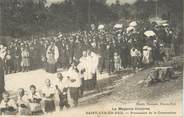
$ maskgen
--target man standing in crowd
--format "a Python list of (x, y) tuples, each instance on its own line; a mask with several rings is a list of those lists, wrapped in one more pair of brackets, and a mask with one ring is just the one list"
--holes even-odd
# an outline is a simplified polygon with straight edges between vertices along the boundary
[(114, 64), (113, 57), (114, 59), (113, 54), (113, 50), (110, 44), (109, 43), (106, 47), (105, 56), (105, 63), (106, 69), (109, 74), (112, 74), (114, 70)]
[(0, 102), (2, 98), (2, 92), (3, 94), (5, 84), (4, 79), (4, 71), (3, 67), (4, 69), (3, 62), (3, 61), (1, 57), (0, 58)]
[(0, 102), (2, 99), (2, 94), (4, 91), (5, 84), (4, 79), (4, 64), (3, 60), (5, 55), (4, 56), (3, 47), (4, 49), (3, 45), (0, 44)]
[(13, 64), (15, 65), (13, 65), (14, 67), (15, 74), (17, 72), (20, 72), (21, 68), (20, 64), (21, 60), (20, 61), (21, 57), (21, 50), (16, 46), (15, 45), (14, 52), (14, 56), (13, 54), (14, 58)]
[(65, 45), (64, 41), (61, 41), (60, 44), (59, 48), (58, 46), (59, 52), (59, 60), (58, 60), (60, 67), (64, 69), (65, 67), (66, 69), (66, 60), (67, 62), (66, 58), (66, 54)]
[(136, 68), (138, 67), (138, 57), (139, 53), (138, 55), (139, 51), (134, 47), (132, 47), (130, 51), (131, 58), (131, 62), (133, 70), (133, 72), (136, 72)]
[(100, 53), (99, 66), (100, 73), (102, 73), (104, 71), (105, 65), (105, 54), (106, 46), (105, 41), (101, 41), (103, 42), (100, 42), (99, 46), (101, 47), (99, 49)]

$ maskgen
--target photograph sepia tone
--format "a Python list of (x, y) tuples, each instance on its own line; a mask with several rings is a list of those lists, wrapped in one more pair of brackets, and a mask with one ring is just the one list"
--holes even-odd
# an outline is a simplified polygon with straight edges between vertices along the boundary
[(183, 117), (183, 76), (184, 53), (183, 34), (183, 0), (0, 0), (0, 116), (10, 116), (17, 117), (21, 116), (76, 117)]

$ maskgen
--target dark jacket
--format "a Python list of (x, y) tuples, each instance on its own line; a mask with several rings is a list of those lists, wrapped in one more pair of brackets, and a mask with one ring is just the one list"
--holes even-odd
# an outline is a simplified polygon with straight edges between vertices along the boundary
[(4, 70), (3, 61), (0, 57), (0, 96), (1, 96), (3, 91), (4, 91), (5, 82), (4, 81)]

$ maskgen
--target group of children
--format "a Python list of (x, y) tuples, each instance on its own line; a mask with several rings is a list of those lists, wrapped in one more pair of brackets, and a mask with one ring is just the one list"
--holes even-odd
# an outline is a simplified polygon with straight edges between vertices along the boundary
[[(74, 87), (68, 86), (71, 84), (76, 82), (77, 81), (73, 79), (69, 76), (68, 75), (65, 79), (61, 73), (58, 73), (57, 76), (58, 80), (58, 84), (54, 86), (53, 85), (51, 82), (51, 80), (47, 79), (45, 81), (45, 88), (42, 88), (42, 90), (37, 90), (36, 86), (34, 85), (30, 85), (29, 87), (29, 91), (26, 91), (22, 88), (18, 89), (16, 97), (11, 97), (8, 91), (3, 92), (3, 98), (0, 104), (0, 111), (1, 115), (42, 115), (46, 113), (51, 113), (55, 111), (56, 111), (56, 107), (57, 103), (56, 104), (57, 97), (58, 95), (60, 111), (61, 109), (62, 111), (65, 106), (65, 108), (76, 107), (78, 103), (78, 97), (76, 101), (75, 97), (76, 99), (77, 96), (73, 94), (79, 92), (75, 92)], [(68, 96), (71, 95), (71, 99), (74, 99), (73, 102), (75, 102), (74, 106), (68, 102)], [(75, 88), (78, 89), (78, 88), (79, 87)]]

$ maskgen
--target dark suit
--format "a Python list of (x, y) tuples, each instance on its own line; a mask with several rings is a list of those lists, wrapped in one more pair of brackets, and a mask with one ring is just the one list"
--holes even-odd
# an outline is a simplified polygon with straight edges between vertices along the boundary
[(0, 101), (2, 98), (2, 92), (3, 94), (5, 84), (4, 79), (4, 70), (3, 65), (3, 61), (0, 57)]

